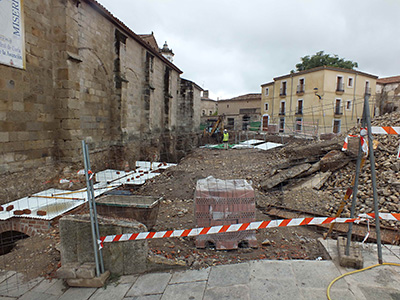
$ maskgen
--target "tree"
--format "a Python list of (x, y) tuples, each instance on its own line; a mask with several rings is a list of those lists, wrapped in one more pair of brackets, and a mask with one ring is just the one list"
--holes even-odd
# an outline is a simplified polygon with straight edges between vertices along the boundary
[(358, 63), (348, 60), (341, 58), (337, 55), (324, 54), (324, 51), (320, 51), (310, 57), (309, 55), (301, 57), (301, 63), (296, 64), (296, 70), (301, 71), (317, 67), (324, 66), (329, 66), (342, 68), (349, 69), (353, 69), (358, 67)]

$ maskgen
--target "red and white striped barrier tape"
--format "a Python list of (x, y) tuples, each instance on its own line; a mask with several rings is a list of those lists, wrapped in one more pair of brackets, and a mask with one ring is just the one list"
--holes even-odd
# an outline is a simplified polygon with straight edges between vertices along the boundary
[[(400, 221), (400, 213), (379, 213), (379, 219), (385, 220)], [(369, 213), (365, 214), (360, 214), (359, 217), (362, 218), (375, 218), (375, 213)]]
[[(372, 134), (383, 134), (396, 135), (400, 135), (400, 127), (396, 127), (384, 126), (382, 127), (371, 127), (371, 130)], [(362, 130), (366, 130), (366, 128), (361, 128), (361, 136), (357, 135), (347, 135), (345, 138), (344, 144), (342, 148), (342, 151), (346, 151), (348, 147), (348, 137), (360, 137), (361, 139), (362, 148), (364, 152), (364, 153), (368, 154), (368, 144), (365, 142), (368, 140), (362, 137), (363, 135)], [(400, 159), (400, 144), (397, 155), (397, 158)]]
[(150, 232), (130, 233), (100, 237), (99, 243), (101, 248), (103, 247), (103, 243), (128, 241), (137, 240), (142, 240), (158, 238), (181, 237), (190, 237), (202, 235), (233, 232), (249, 230), (254, 230), (267, 228), (284, 227), (292, 226), (313, 225), (317, 225), (335, 223), (350, 223), (362, 221), (360, 218), (346, 218), (324, 217), (312, 217), (308, 218), (303, 218), (285, 219), (244, 223), (208, 227), (179, 230), (174, 230), (155, 232)]
[(361, 140), (361, 144), (362, 150), (365, 154), (367, 157), (368, 153), (368, 145), (366, 137), (367, 133), (366, 129), (362, 128), (360, 132), (362, 134), (358, 135), (347, 135), (345, 138), (344, 144), (342, 148), (342, 151), (346, 151), (348, 148), (348, 138), (351, 137), (359, 137)]
[(400, 133), (400, 127), (371, 127), (371, 130), (372, 134), (390, 134), (399, 135)]
[(344, 143), (342, 149), (342, 151), (346, 151), (348, 148), (348, 138), (351, 137), (359, 137), (359, 135), (347, 135), (345, 138)]
[[(356, 223), (367, 220), (370, 218), (375, 218), (375, 213), (368, 213), (366, 214), (361, 214), (355, 218), (316, 217), (304, 218), (283, 219), (266, 221), (260, 221), (248, 223), (244, 223), (197, 228), (190, 229), (174, 230), (155, 232), (150, 232), (128, 233), (125, 234), (102, 236), (98, 242), (101, 249), (104, 243), (138, 240), (142, 240), (158, 238), (181, 237), (190, 237), (202, 235), (233, 232), (270, 228), (309, 225), (318, 225), (334, 223)], [(391, 220), (400, 221), (400, 213), (379, 213), (379, 218), (383, 220)]]

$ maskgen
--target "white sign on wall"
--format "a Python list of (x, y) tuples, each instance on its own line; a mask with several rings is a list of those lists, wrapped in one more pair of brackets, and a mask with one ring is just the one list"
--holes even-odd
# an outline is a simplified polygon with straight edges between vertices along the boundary
[(23, 15), (23, 0), (0, 0), (0, 63), (14, 67), (24, 69), (25, 67), (25, 59)]

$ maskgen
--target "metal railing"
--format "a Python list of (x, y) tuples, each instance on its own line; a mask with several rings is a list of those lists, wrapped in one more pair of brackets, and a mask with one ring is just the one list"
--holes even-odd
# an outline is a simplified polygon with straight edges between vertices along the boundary
[(297, 94), (301, 94), (305, 92), (304, 84), (302, 85), (298, 85), (297, 88), (296, 92)]
[(344, 92), (344, 84), (342, 82), (338, 82), (336, 88), (336, 92)]

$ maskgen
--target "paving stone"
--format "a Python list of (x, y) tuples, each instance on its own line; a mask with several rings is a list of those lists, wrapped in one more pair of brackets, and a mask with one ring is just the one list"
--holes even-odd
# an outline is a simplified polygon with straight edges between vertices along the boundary
[(70, 288), (57, 300), (87, 300), (96, 290), (96, 288)]
[(17, 273), (14, 271), (3, 271), (1, 272), (0, 273), (0, 283), (1, 283), (5, 280), (9, 278), (15, 274)]
[(120, 284), (114, 285), (116, 284), (111, 284), (101, 288), (97, 289), (95, 293), (88, 299), (91, 300), (95, 300), (93, 299), (100, 300), (119, 300), (124, 299), (124, 297), (127, 292), (131, 286), (131, 284)]
[(118, 281), (119, 284), (130, 283), (132, 284), (136, 282), (136, 281), (139, 276), (137, 275), (124, 275), (126, 276), (121, 276)]
[(169, 282), (172, 276), (170, 273), (154, 273), (150, 274), (146, 274), (139, 277), (128, 292), (126, 296), (128, 297), (133, 296), (140, 296), (154, 294), (159, 294), (163, 293)]
[(64, 280), (59, 279), (53, 280), (55, 279), (51, 280), (44, 279), (42, 282), (32, 289), (33, 292), (38, 293), (43, 293), (51, 295), (62, 295), (67, 288), (64, 283)]
[(6, 297), (0, 296), (0, 300), (15, 300), (18, 298), (12, 297)]
[(47, 294), (54, 295), (58, 295), (58, 296), (63, 294), (69, 287), (67, 285), (64, 280), (56, 280), (52, 286), (44, 292)]
[[(326, 293), (327, 291), (327, 287), (325, 288), (314, 288), (300, 289), (302, 297), (302, 298), (299, 299), (312, 300), (316, 300), (327, 299)], [(355, 297), (355, 296), (352, 292), (347, 289), (331, 289), (330, 294), (331, 299), (335, 299), (340, 300), (338, 299), (355, 300), (362, 300), (359, 298)]]
[(292, 264), (288, 261), (276, 261), (262, 260), (260, 261), (254, 261), (250, 262), (250, 274), (251, 278), (255, 277), (256, 278), (270, 278), (268, 279), (286, 278), (295, 275), (292, 268)]
[(172, 284), (168, 285), (166, 289), (161, 298), (161, 300), (174, 300), (179, 299), (202, 300), (206, 286), (206, 281), (201, 281), (199, 282), (194, 282), (184, 283)]
[[(349, 276), (344, 277), (345, 282), (351, 285), (357, 285), (361, 284), (365, 286), (374, 287), (383, 287), (391, 289), (398, 289), (400, 281), (400, 274), (394, 271), (392, 267), (386, 266), (378, 266), (378, 267), (353, 274)], [(336, 282), (335, 285), (336, 288)]]
[(251, 291), (250, 295), (250, 299), (258, 300), (261, 299), (275, 300), (290, 299), (302, 299), (300, 294), (300, 290), (296, 281), (292, 277), (288, 277), (288, 279), (274, 279), (276, 280), (268, 279), (252, 278), (249, 283), (249, 287)]
[(43, 279), (44, 278), (36, 278), (27, 282), (26, 283), (23, 275), (19, 273), (15, 273), (15, 274), (4, 281), (0, 284), (0, 296), (16, 297), (20, 297), (21, 296), (39, 284)]
[(44, 300), (42, 299), (51, 300), (57, 300), (58, 298), (58, 296), (54, 295), (50, 295), (38, 292), (29, 291), (22, 296), (23, 297), (18, 298), (18, 300)]
[(160, 300), (162, 296), (162, 294), (154, 294), (152, 295), (146, 295), (142, 296), (128, 297), (124, 298), (124, 300)]
[(400, 299), (400, 290), (396, 289), (381, 288), (365, 286), (361, 288), (362, 292), (364, 295), (366, 300), (377, 300), (375, 299), (384, 300), (393, 300)]
[[(296, 261), (292, 263), (293, 271), (295, 275), (296, 280), (300, 288), (325, 288), (329, 285), (332, 280), (341, 275), (340, 273), (332, 261)], [(347, 288), (345, 281), (341, 280), (335, 283), (335, 288)]]
[(238, 284), (247, 284), (250, 279), (250, 268), (249, 263), (239, 263), (241, 264), (224, 265), (212, 267), (210, 273), (208, 283), (208, 287), (215, 287), (228, 286)]
[[(235, 299), (240, 300), (250, 300), (250, 291), (249, 287), (246, 285), (233, 285), (233, 286), (226, 287), (228, 286), (223, 287), (219, 287), (207, 288), (204, 294), (204, 296), (203, 300), (218, 300), (222, 299), (233, 300)], [(257, 298), (260, 299), (268, 299), (270, 298), (264, 296), (263, 298)], [(252, 291), (251, 291), (252, 294), (254, 292)]]
[(211, 268), (204, 268), (206, 269), (194, 270), (188, 270), (184, 271), (176, 272), (173, 274), (171, 279), (170, 284), (179, 283), (191, 282), (200, 281), (204, 281), (208, 279)]

